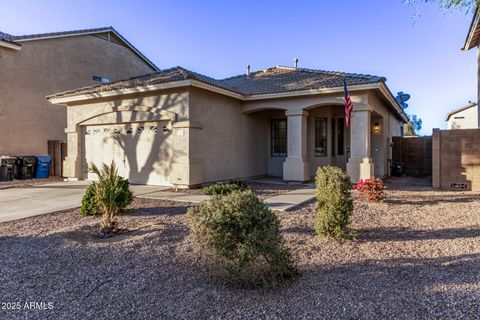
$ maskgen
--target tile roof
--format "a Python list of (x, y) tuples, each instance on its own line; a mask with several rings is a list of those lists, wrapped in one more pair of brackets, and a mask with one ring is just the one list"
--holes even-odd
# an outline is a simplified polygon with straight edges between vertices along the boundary
[(160, 71), (144, 75), (100, 85), (97, 85), (59, 93), (49, 96), (49, 98), (56, 97), (67, 97), (85, 94), (105, 92), (114, 91), (124, 89), (133, 88), (185, 80), (196, 80), (205, 83), (228, 90), (236, 92), (223, 84), (218, 80), (212, 78), (186, 69), (178, 66), (169, 69), (165, 69)]
[(286, 67), (275, 67), (264, 70), (251, 73), (250, 76), (242, 75), (219, 80), (177, 66), (173, 68), (167, 69), (141, 76), (114, 82), (107, 84), (88, 87), (51, 95), (49, 98), (57, 97), (70, 97), (79, 95), (112, 91), (146, 86), (183, 80), (195, 80), (237, 93), (245, 95), (267, 94), (271, 93), (292, 92), (305, 90), (343, 87), (344, 78), (349, 86), (356, 85), (371, 84), (385, 81), (385, 78), (376, 76), (345, 73)]
[(315, 89), (320, 89), (342, 87), (344, 78), (348, 85), (359, 85), (377, 83), (387, 80), (385, 78), (376, 76), (345, 73), (341, 72), (317, 70), (309, 69), (278, 66), (261, 71), (251, 73), (250, 76), (245, 75), (241, 75), (221, 80), (222, 83), (233, 89), (241, 92), (247, 95), (276, 93), (297, 91)]
[(62, 37), (87, 34), (107, 32), (113, 32), (142, 58), (155, 69), (159, 71), (159, 68), (126, 39), (111, 26), (107, 27), (84, 29), (67, 31), (47, 33), (34, 34), (26, 35), (19, 35), (17, 36), (4, 33), (0, 31), (0, 40), (7, 41), (13, 43), (19, 41), (23, 41), (40, 39), (56, 37)]

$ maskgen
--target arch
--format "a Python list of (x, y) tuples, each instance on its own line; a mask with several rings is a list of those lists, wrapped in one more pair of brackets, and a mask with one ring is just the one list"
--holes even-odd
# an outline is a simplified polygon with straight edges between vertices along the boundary
[(276, 106), (263, 106), (261, 107), (243, 108), (241, 113), (246, 114), (252, 114), (263, 111), (270, 110), (275, 110), (286, 111), (289, 109), (287, 108), (283, 108)]
[(176, 120), (176, 113), (160, 109), (156, 110), (152, 110), (151, 108), (142, 107), (144, 108), (137, 108), (128, 110), (110, 111), (95, 114), (94, 116), (90, 115), (85, 117), (78, 122), (77, 125), (84, 125), (107, 124), (123, 123), (134, 122), (157, 121), (165, 120), (173, 122), (177, 121)]

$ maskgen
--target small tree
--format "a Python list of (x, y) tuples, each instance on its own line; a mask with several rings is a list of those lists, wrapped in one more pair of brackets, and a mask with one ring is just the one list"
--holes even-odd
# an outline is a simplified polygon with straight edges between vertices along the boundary
[(129, 182), (118, 175), (118, 170), (113, 160), (110, 166), (104, 164), (101, 171), (96, 165), (92, 164), (91, 169), (98, 177), (97, 181), (92, 182), (93, 189), (96, 201), (96, 208), (102, 216), (101, 231), (105, 234), (110, 234), (116, 231), (117, 224), (115, 218), (119, 211), (129, 205), (133, 199), (133, 195), (129, 188)]
[(318, 205), (315, 226), (315, 230), (317, 234), (338, 239), (344, 239), (350, 236), (347, 227), (351, 215), (353, 211), (353, 203), (350, 192), (351, 188), (350, 178), (339, 168), (332, 166), (321, 167), (317, 170), (316, 179), (316, 197)]
[(409, 121), (409, 122), (404, 125), (404, 135), (411, 136), (417, 136), (422, 127), (422, 120), (416, 115), (409, 115), (410, 120)]
[(216, 195), (196, 208), (192, 208), (188, 211), (189, 225), (194, 241), (198, 244), (203, 256), (208, 258), (208, 263), (235, 284), (255, 286), (259, 285), (272, 286), (286, 278), (292, 277), (296, 272), (291, 254), (284, 245), (284, 241), (279, 229), (279, 222), (275, 214), (250, 190), (241, 191), (237, 190), (225, 195)]

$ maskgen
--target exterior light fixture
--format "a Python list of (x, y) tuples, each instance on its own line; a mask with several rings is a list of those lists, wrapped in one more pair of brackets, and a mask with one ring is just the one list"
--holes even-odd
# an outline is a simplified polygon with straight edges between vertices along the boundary
[(373, 127), (373, 131), (376, 133), (379, 133), (381, 130), (380, 124), (377, 122), (375, 122)]

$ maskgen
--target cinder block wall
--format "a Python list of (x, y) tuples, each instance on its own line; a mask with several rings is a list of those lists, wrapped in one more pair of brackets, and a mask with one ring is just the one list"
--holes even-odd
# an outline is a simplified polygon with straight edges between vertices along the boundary
[(432, 183), (434, 188), (450, 190), (465, 190), (480, 191), (480, 129), (445, 130), (433, 129), (432, 154)]

